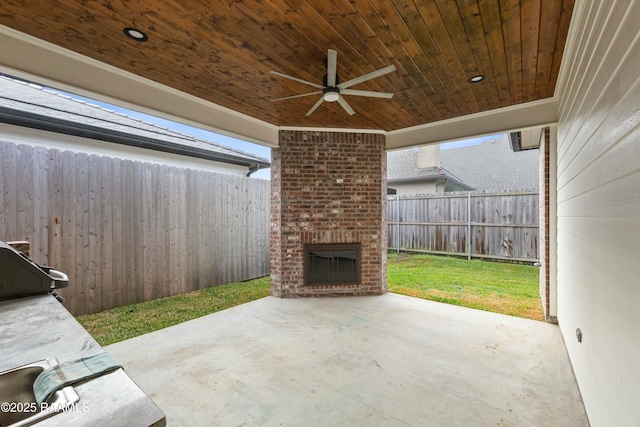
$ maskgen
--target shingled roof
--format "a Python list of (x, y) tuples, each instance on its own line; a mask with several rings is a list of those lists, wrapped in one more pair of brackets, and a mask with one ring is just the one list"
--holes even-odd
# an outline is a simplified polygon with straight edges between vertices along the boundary
[(459, 178), (443, 167), (438, 166), (434, 166), (422, 168), (417, 167), (417, 149), (404, 150), (393, 151), (387, 152), (387, 182), (391, 184), (408, 182), (427, 181), (442, 178), (446, 179), (468, 189), (474, 189)]
[(441, 176), (461, 183), (470, 188), (481, 191), (501, 191), (538, 190), (538, 149), (515, 152), (511, 150), (507, 134), (495, 140), (490, 140), (474, 146), (450, 149), (440, 151), (440, 163), (439, 167), (417, 168), (417, 149), (392, 151), (388, 153), (387, 177), (388, 183), (428, 180)]
[(462, 180), (476, 189), (486, 191), (496, 191), (537, 190), (539, 185), (539, 149), (534, 149), (516, 152), (512, 151), (509, 142), (507, 134), (497, 139), (486, 141), (480, 144), (472, 146), (440, 151), (440, 161), (441, 165), (451, 171)]
[(122, 144), (245, 166), (253, 170), (268, 168), (270, 164), (267, 159), (161, 126), (94, 104), (77, 99), (55, 90), (0, 74), (0, 122)]

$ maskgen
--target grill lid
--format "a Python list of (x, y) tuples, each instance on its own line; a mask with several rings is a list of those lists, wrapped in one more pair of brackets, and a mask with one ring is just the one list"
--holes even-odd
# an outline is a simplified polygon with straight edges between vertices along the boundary
[(54, 289), (63, 288), (68, 286), (68, 277), (63, 273), (48, 267), (39, 266), (24, 254), (16, 250), (5, 242), (0, 241), (0, 300), (8, 299), (47, 293)]

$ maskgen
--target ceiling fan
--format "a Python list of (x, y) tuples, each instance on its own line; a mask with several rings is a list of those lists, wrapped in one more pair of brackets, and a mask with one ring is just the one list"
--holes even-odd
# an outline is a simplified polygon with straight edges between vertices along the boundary
[(272, 74), (314, 87), (319, 90), (313, 92), (274, 99), (270, 101), (278, 101), (319, 94), (323, 94), (320, 98), (306, 114), (306, 116), (310, 116), (320, 105), (323, 101), (332, 102), (338, 102), (348, 114), (353, 115), (355, 112), (342, 95), (349, 95), (390, 99), (394, 93), (348, 89), (352, 86), (387, 74), (396, 70), (395, 65), (391, 65), (353, 79), (340, 83), (336, 70), (337, 66), (337, 51), (329, 49), (327, 59), (327, 73), (324, 77), (322, 85), (311, 82), (281, 73), (275, 71), (271, 71)]

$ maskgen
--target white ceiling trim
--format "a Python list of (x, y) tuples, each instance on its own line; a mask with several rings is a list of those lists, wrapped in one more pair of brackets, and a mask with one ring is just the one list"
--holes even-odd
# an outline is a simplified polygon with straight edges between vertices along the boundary
[(380, 134), (386, 135), (388, 133), (386, 131), (377, 129), (367, 129), (345, 128), (335, 128), (313, 127), (306, 127), (284, 126), (280, 126), (279, 129), (284, 131), (288, 130), (295, 131), (322, 132), (329, 132), (352, 133)]
[(544, 127), (556, 124), (558, 119), (558, 106), (556, 98), (550, 98), (543, 100), (535, 101), (514, 106), (492, 110), (399, 130), (387, 132), (386, 137), (386, 146), (389, 150), (454, 141), (502, 133), (519, 131), (527, 129)]

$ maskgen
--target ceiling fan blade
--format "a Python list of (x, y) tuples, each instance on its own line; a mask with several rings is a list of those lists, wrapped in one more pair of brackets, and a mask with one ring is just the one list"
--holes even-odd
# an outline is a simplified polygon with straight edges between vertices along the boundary
[(280, 73), (276, 71), (271, 71), (272, 74), (288, 79), (307, 85), (320, 89), (324, 89), (324, 86), (314, 83), (301, 79), (281, 73)]
[(337, 57), (337, 51), (330, 49), (328, 50), (327, 65), (327, 87), (335, 87), (336, 83), (336, 79)]
[(322, 98), (321, 96), (320, 99), (314, 105), (305, 115), (306, 116), (310, 116), (320, 105), (324, 100), (323, 96)]
[(301, 97), (310, 96), (308, 95), (322, 94), (322, 91), (316, 91), (312, 92), (303, 94), (295, 95), (273, 99), (269, 100), (272, 102), (284, 100), (297, 98)]
[(338, 102), (349, 115), (354, 115), (355, 113), (355, 111), (353, 109), (341, 95), (340, 97), (337, 102)]
[(344, 89), (363, 82), (371, 79), (376, 78), (389, 73), (395, 71), (396, 69), (395, 65), (391, 65), (372, 72), (336, 85), (340, 89)]
[(348, 95), (379, 98), (384, 98), (388, 99), (393, 97), (393, 93), (384, 92), (380, 92), (360, 90), (347, 89), (343, 89), (339, 91), (343, 95)]

